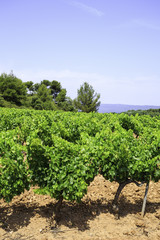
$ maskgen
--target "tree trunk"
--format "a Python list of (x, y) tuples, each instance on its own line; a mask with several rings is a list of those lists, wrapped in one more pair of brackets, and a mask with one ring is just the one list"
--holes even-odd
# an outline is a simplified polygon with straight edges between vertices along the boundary
[[(126, 185), (130, 183), (134, 183), (139, 187), (143, 185), (145, 183), (138, 183), (137, 181), (130, 179), (127, 180), (121, 183), (119, 183), (119, 187), (118, 188), (112, 204), (112, 206), (113, 210), (116, 215), (116, 218), (118, 218), (118, 215), (119, 209), (117, 205), (120, 194), (123, 189)], [(145, 205), (146, 197), (144, 199), (144, 208), (143, 213), (145, 209)], [(146, 196), (147, 192), (145, 195)]]
[(146, 204), (148, 191), (149, 189), (149, 181), (146, 185), (145, 193), (143, 201), (142, 210), (142, 211), (141, 213), (142, 217), (144, 217), (145, 213)]

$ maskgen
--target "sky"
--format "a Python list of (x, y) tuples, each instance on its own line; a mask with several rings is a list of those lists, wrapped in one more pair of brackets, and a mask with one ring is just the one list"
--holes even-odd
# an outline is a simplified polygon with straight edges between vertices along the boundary
[(84, 82), (88, 82), (94, 89), (96, 93), (100, 93), (100, 99), (101, 103), (112, 104), (149, 105), (160, 106), (160, 0), (0, 0), (0, 74), (4, 72), (8, 74), (12, 71), (19, 78), (24, 82), (31, 81), (38, 83), (45, 79), (52, 81), (57, 80), (67, 91), (67, 95), (73, 99), (77, 96), (77, 91)]

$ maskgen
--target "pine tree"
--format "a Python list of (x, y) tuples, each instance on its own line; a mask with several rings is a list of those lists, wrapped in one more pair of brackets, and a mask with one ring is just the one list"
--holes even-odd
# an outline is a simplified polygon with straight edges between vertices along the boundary
[(77, 97), (74, 101), (74, 104), (76, 108), (80, 111), (89, 113), (90, 112), (97, 112), (100, 105), (100, 103), (99, 98), (100, 100), (100, 94), (97, 94), (91, 85), (89, 85), (86, 81), (80, 88), (77, 92), (78, 96)]

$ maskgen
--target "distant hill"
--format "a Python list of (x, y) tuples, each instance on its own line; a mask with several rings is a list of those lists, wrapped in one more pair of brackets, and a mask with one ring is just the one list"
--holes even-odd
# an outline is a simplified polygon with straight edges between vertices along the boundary
[(117, 104), (101, 104), (99, 108), (99, 113), (108, 113), (113, 112), (118, 113), (125, 112), (129, 110), (141, 110), (156, 109), (160, 109), (160, 106), (144, 105), (133, 105)]

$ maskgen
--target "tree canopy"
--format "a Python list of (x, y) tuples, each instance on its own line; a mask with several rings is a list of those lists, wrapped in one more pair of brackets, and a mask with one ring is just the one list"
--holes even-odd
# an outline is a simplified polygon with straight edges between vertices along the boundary
[(0, 76), (0, 88), (1, 100), (5, 99), (4, 100), (4, 101), (9, 102), (13, 104), (16, 104), (17, 106), (21, 106), (26, 98), (27, 93), (26, 88), (23, 82), (15, 76), (14, 75), (12, 71), (11, 73), (7, 75), (6, 73), (2, 73)]
[(39, 83), (35, 83), (32, 81), (22, 82), (22, 80), (18, 78), (14, 75), (12, 70), (10, 74), (2, 73), (0, 76), (0, 107), (6, 107), (27, 108), (41, 110), (53, 110), (76, 111), (81, 111), (86, 112), (97, 111), (100, 104), (99, 97), (100, 99), (100, 94), (97, 94), (91, 85), (86, 82), (82, 85), (78, 91), (78, 97), (74, 100), (67, 96), (67, 90), (61, 86), (61, 83), (55, 80), (50, 81), (46, 79), (43, 80)]
[(37, 109), (54, 110), (58, 110), (58, 109), (66, 111), (75, 111), (75, 110), (72, 99), (71, 100), (68, 96), (67, 98), (67, 93), (66, 89), (62, 88), (61, 83), (55, 80), (51, 81), (45, 79), (39, 83), (35, 83), (35, 84), (31, 81), (25, 82), (25, 86), (27, 87), (28, 97), (28, 101), (26, 104), (27, 106), (31, 105), (32, 108)]
[(100, 94), (97, 94), (91, 85), (89, 85), (86, 81), (80, 88), (77, 92), (78, 97), (74, 100), (74, 104), (76, 108), (80, 111), (89, 113), (90, 112), (97, 112), (100, 105), (100, 100), (99, 102), (100, 96)]

